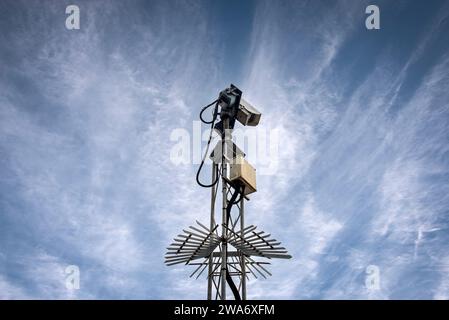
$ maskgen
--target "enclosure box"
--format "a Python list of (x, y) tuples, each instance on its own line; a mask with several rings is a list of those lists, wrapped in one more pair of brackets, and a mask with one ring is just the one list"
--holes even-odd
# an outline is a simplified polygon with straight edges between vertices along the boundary
[(256, 170), (239, 154), (230, 165), (229, 181), (230, 180), (232, 184), (237, 182), (245, 186), (244, 195), (249, 195), (247, 194), (253, 193), (257, 191), (256, 186)]

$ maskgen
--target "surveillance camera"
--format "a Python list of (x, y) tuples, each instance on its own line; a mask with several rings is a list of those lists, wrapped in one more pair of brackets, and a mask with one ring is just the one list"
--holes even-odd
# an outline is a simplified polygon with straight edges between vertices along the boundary
[(259, 122), (261, 117), (261, 113), (250, 104), (242, 98), (241, 97), (239, 107), (237, 113), (237, 120), (242, 124), (246, 126), (257, 126)]

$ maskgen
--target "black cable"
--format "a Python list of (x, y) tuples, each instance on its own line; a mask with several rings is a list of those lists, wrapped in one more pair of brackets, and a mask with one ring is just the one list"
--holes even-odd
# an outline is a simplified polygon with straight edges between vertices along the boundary
[[(218, 169), (218, 167), (217, 166), (216, 173), (216, 179), (210, 184), (204, 184), (199, 180), (199, 176), (203, 166), (205, 158), (203, 158), (197, 172), (196, 176), (196, 180), (198, 184), (202, 187), (207, 188), (214, 187), (212, 186), (216, 185), (219, 180)], [(209, 140), (205, 155), (207, 155), (208, 150), (209, 148), (210, 140)]]
[[(203, 123), (208, 124), (209, 124), (213, 123), (216, 119), (216, 115), (218, 103), (218, 99), (208, 105), (202, 108), (201, 112), (200, 113), (200, 119)], [(213, 116), (213, 119), (210, 121), (208, 121), (204, 120), (202, 116), (203, 112), (211, 106), (214, 104), (216, 104)]]
[[(241, 187), (241, 191), (239, 192), (240, 196), (239, 198), (232, 203), (234, 205), (239, 203), (244, 195), (244, 190), (245, 186), (243, 184)], [(239, 189), (240, 191), (240, 188)]]
[[(235, 300), (240, 301), (241, 301), (241, 298), (238, 290), (229, 273), (227, 267), (226, 269), (226, 280), (234, 295)], [(245, 276), (247, 275), (242, 275)]]
[[(218, 170), (218, 166), (217, 165), (216, 179), (210, 184), (209, 185), (201, 183), (199, 179), (199, 176), (207, 156), (211, 141), (214, 128), (214, 125), (217, 118), (218, 112), (218, 100), (215, 100), (215, 101), (205, 107), (204, 107), (200, 113), (200, 118), (203, 123), (211, 124), (210, 133), (205, 152), (204, 154), (196, 175), (196, 180), (199, 185), (206, 188), (213, 187), (219, 180)], [(214, 104), (215, 102), (215, 107), (212, 120), (213, 121), (207, 122), (202, 118), (202, 113), (208, 108)]]
[(231, 198), (228, 203), (226, 209), (226, 214), (227, 224), (229, 224), (230, 214), (231, 214), (232, 206), (237, 202), (235, 201), (238, 194), (239, 195), (240, 193), (240, 188), (238, 187), (234, 192), (231, 197)]
[[(244, 186), (238, 186), (235, 190), (230, 199), (227, 205), (226, 210), (226, 214), (227, 224), (229, 224), (230, 216), (232, 208), (232, 206), (236, 204), (242, 199), (244, 192)], [(241, 299), (239, 291), (232, 279), (232, 278), (229, 273), (227, 266), (226, 267), (226, 280), (233, 293), (234, 297), (236, 301), (241, 301)], [(236, 199), (239, 194), (240, 196), (238, 200), (236, 200)], [(243, 275), (241, 276), (245, 276), (247, 275)]]

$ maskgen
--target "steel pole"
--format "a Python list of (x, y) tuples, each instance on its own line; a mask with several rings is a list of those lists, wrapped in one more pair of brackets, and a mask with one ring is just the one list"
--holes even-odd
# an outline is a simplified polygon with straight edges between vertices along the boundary
[(226, 281), (227, 259), (227, 216), (226, 209), (228, 204), (227, 197), (227, 183), (225, 177), (227, 176), (226, 153), (228, 148), (226, 147), (229, 133), (229, 118), (226, 117), (225, 119), (222, 119), (223, 123), (222, 146), (222, 157), (221, 161), (222, 169), (222, 242), (221, 281), (221, 300), (226, 300)]
[[(211, 274), (213, 269), (213, 254), (211, 254), (209, 258), (208, 273), (208, 284), (207, 299), (211, 301), (212, 297), (213, 275)], [(211, 229), (212, 231), (215, 226), (215, 204), (216, 190), (215, 186), (212, 186), (211, 191), (211, 203), (210, 224), (210, 231)], [(214, 182), (216, 178), (217, 165), (214, 161), (212, 164), (212, 183)]]
[[(242, 300), (246, 300), (246, 272), (245, 257), (242, 251), (240, 256), (241, 262), (241, 269), (242, 273), (241, 284), (242, 296)], [(242, 195), (240, 203), (240, 221), (241, 237), (244, 238), (244, 199), (243, 195)]]

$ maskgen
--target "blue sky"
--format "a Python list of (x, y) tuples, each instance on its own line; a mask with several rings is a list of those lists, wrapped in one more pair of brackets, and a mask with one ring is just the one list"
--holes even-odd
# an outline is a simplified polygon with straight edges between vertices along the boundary
[[(234, 82), (263, 114), (261, 128), (274, 128), (283, 133), (276, 175), (258, 175), (258, 191), (247, 205), (246, 221), (270, 232), (288, 248), (294, 259), (273, 262), (273, 276), (267, 280), (251, 280), (248, 285), (248, 298), (299, 299), (449, 299), (449, 41), (449, 1), (208, 1), (1, 1), (0, 11), (0, 298), (55, 299), (138, 299), (205, 298), (206, 279), (190, 280), (191, 268), (167, 268), (163, 263), (164, 250), (174, 236), (196, 219), (204, 222), (208, 219), (209, 192), (195, 184), (196, 165), (175, 165), (168, 160), (173, 143), (169, 135), (175, 128), (191, 129), (201, 107), (215, 98), (220, 90)], [(365, 28), (365, 7), (371, 3), (381, 7), (381, 30), (369, 31)], [(81, 12), (81, 30), (65, 29), (65, 7), (77, 3)], [(64, 269), (69, 265), (79, 265), (81, 275), (80, 290), (67, 290)], [(380, 273), (380, 290), (369, 290), (365, 285), (367, 266), (376, 265)]]

